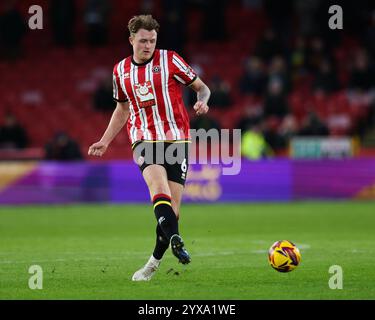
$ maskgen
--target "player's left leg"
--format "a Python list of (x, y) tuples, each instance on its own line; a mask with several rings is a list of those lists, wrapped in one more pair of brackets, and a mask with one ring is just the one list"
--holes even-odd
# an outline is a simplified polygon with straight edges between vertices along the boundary
[(170, 191), (168, 186), (166, 169), (162, 166), (154, 164), (146, 167), (143, 171), (143, 177), (149, 189), (151, 198), (154, 203), (154, 212), (158, 222), (156, 230), (156, 245), (153, 253), (147, 262), (142, 268), (135, 272), (132, 278), (133, 281), (146, 281), (150, 280), (160, 265), (163, 256), (169, 245), (170, 238), (173, 234), (178, 233), (178, 227), (176, 218), (171, 205)]
[[(167, 161), (166, 169), (168, 177), (168, 184), (171, 195), (171, 202), (172, 208), (176, 216), (177, 220), (179, 219), (181, 200), (187, 174), (189, 164), (188, 163), (188, 143), (177, 143), (169, 144), (166, 154), (173, 154), (172, 158), (166, 160), (172, 160), (169, 162)], [(180, 235), (178, 234), (171, 237), (170, 243), (173, 254), (178, 258), (180, 263), (186, 264), (191, 261), (189, 254), (185, 248), (184, 243)]]
[[(173, 254), (178, 258), (179, 262), (186, 264), (190, 262), (190, 257), (184, 246), (184, 243), (178, 231), (178, 222), (181, 202), (188, 166), (187, 156), (188, 152), (188, 144), (167, 144), (166, 149), (170, 146), (174, 148), (178, 147), (178, 152), (179, 158), (177, 162), (170, 162), (166, 161), (164, 168), (167, 176), (167, 186), (163, 185), (163, 189), (154, 190), (151, 186), (155, 181), (160, 180), (153, 176), (150, 180), (150, 175), (147, 167), (143, 173), (146, 182), (149, 186), (150, 193), (154, 206), (155, 214), (159, 222), (156, 229), (156, 242), (153, 254), (154, 258), (160, 261), (168, 248), (170, 243)], [(158, 170), (164, 170), (159, 167)], [(151, 170), (156, 171), (156, 168)], [(167, 212), (168, 209), (171, 213)]]
[[(183, 191), (184, 187), (182, 184), (169, 180), (168, 183), (171, 193), (171, 201), (172, 207), (176, 215), (177, 220), (179, 220), (180, 214), (180, 208)], [(189, 255), (184, 246), (184, 243), (182, 239), (178, 234), (172, 237), (170, 242), (173, 254), (178, 258), (181, 263), (185, 264), (190, 263), (191, 259)]]
[[(179, 215), (182, 196), (183, 191), (184, 187), (180, 184), (173, 181), (168, 181), (168, 184), (171, 196), (171, 205), (174, 212), (176, 216), (177, 222), (179, 219)], [(156, 241), (154, 250), (153, 255), (156, 259), (161, 260), (167, 250), (169, 246), (169, 240), (165, 235), (159, 223), (158, 222), (156, 229)]]
[[(180, 184), (173, 181), (168, 181), (168, 184), (171, 195), (171, 205), (174, 212), (178, 221), (179, 219), (179, 215), (182, 196), (184, 187)], [(167, 250), (169, 246), (169, 240), (165, 235), (159, 223), (158, 222), (156, 229), (156, 242), (154, 250), (153, 255), (156, 259), (161, 260)]]

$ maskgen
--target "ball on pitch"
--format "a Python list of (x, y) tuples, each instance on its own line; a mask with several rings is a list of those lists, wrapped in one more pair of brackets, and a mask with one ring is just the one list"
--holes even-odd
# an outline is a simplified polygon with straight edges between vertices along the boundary
[(299, 250), (293, 242), (286, 240), (282, 240), (280, 241), (276, 241), (270, 248), (268, 254), (268, 259), (271, 267), (280, 272), (288, 272), (292, 271), (300, 264), (301, 260), (301, 255)]

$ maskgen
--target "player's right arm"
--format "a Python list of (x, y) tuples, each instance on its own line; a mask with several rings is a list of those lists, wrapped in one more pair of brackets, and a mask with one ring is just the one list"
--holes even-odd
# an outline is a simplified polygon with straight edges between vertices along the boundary
[(95, 143), (90, 146), (88, 151), (88, 155), (99, 156), (101, 157), (106, 151), (109, 145), (112, 141), (117, 135), (124, 126), (127, 121), (129, 114), (129, 102), (117, 102), (117, 106), (113, 113), (109, 123), (102, 137), (99, 141)]

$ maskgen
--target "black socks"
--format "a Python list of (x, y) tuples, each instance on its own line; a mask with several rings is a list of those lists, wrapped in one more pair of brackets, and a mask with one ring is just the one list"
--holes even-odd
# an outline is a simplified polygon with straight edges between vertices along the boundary
[(156, 243), (153, 254), (154, 258), (159, 260), (162, 259), (162, 258), (164, 254), (167, 250), (169, 246), (169, 242), (167, 238), (165, 236), (159, 224), (157, 224), (156, 233)]
[(156, 243), (153, 254), (154, 258), (160, 260), (168, 248), (171, 236), (178, 233), (178, 224), (177, 219), (171, 205), (171, 199), (168, 195), (162, 194), (158, 194), (153, 197), (154, 211), (155, 215), (158, 222), (156, 230)]
[(163, 194), (158, 194), (153, 197), (154, 211), (157, 220), (165, 236), (169, 242), (172, 235), (178, 234), (178, 224), (176, 216), (172, 208), (171, 202), (171, 198), (167, 195)]

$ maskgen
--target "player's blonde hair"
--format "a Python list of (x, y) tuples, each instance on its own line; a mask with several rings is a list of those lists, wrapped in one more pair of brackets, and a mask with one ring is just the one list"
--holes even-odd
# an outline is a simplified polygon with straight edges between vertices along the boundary
[(150, 31), (155, 30), (158, 34), (160, 28), (159, 23), (151, 16), (153, 15), (137, 15), (130, 19), (128, 24), (128, 28), (131, 36), (132, 36), (140, 30), (138, 29), (144, 29)]

